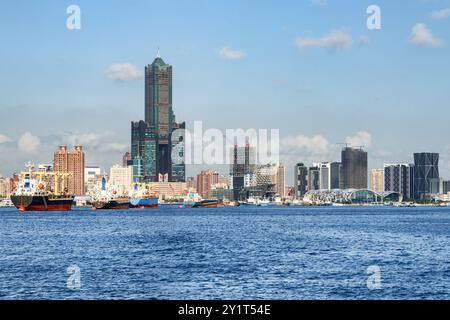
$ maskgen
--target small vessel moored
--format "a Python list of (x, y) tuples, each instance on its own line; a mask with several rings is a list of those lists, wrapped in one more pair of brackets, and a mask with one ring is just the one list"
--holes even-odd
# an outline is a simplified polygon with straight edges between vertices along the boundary
[(202, 200), (194, 203), (191, 207), (194, 208), (216, 208), (218, 205), (218, 200), (210, 199), (212, 200)]

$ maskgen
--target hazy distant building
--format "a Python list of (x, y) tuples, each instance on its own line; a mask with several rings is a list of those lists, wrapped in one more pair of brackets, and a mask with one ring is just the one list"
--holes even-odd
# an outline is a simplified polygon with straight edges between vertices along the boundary
[(53, 169), (55, 172), (68, 173), (71, 175), (65, 179), (65, 184), (62, 188), (67, 189), (68, 194), (74, 194), (80, 196), (85, 195), (84, 182), (85, 160), (85, 155), (81, 146), (75, 146), (74, 151), (68, 151), (67, 146), (60, 146), (58, 151), (54, 153), (54, 158)]
[(340, 185), (340, 189), (367, 189), (367, 185), (368, 181), (367, 177), (368, 173), (368, 154), (360, 148), (347, 147), (342, 150), (341, 155), (341, 164)]
[(406, 164), (385, 164), (384, 167), (384, 191), (397, 192), (403, 195), (403, 199), (414, 199), (414, 194), (413, 190), (414, 186), (413, 184), (414, 178), (414, 165)]
[(295, 166), (294, 171), (294, 187), (295, 197), (298, 198), (303, 198), (307, 191), (308, 185), (308, 169), (303, 163), (299, 163)]
[(374, 169), (371, 171), (370, 178), (370, 190), (374, 192), (380, 193), (384, 192), (384, 169)]
[(420, 200), (425, 199), (429, 199), (431, 195), (439, 193), (439, 153), (414, 153), (414, 163), (415, 167), (414, 172), (414, 191), (415, 199)]

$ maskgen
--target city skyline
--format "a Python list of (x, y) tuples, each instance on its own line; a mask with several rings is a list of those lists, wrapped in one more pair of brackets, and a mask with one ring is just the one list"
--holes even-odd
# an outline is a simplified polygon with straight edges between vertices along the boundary
[[(168, 14), (159, 9), (157, 15), (150, 10), (152, 3), (138, 2), (125, 8), (118, 1), (107, 4), (113, 22), (97, 21), (104, 5), (78, 1), (83, 17), (81, 30), (70, 31), (65, 28), (65, 3), (55, 7), (45, 2), (14, 7), (7, 4), (1, 15), (2, 26), (0, 33), (5, 39), (5, 49), (0, 54), (4, 61), (8, 61), (0, 78), (0, 83), (8, 95), (3, 96), (1, 104), (0, 152), (7, 155), (0, 164), (0, 173), (6, 176), (21, 169), (28, 160), (50, 164), (53, 152), (60, 144), (72, 146), (79, 144), (85, 147), (87, 165), (98, 165), (107, 168), (119, 162), (124, 152), (130, 150), (129, 121), (143, 119), (144, 85), (144, 66), (152, 62), (159, 46), (162, 55), (174, 68), (174, 105), (178, 118), (187, 121), (187, 129), (194, 120), (203, 120), (206, 126), (220, 128), (281, 128), (281, 159), (287, 170), (286, 176), (290, 185), (295, 163), (301, 162), (338, 161), (340, 148), (336, 143), (349, 142), (355, 145), (364, 145), (369, 155), (369, 169), (382, 168), (385, 163), (412, 163), (413, 152), (435, 152), (441, 154), (440, 169), (442, 177), (450, 177), (450, 144), (443, 133), (450, 112), (447, 107), (449, 79), (448, 48), (450, 18), (437, 19), (432, 13), (450, 6), (449, 1), (416, 1), (393, 3), (379, 1), (383, 17), (381, 30), (371, 31), (366, 28), (366, 8), (370, 3), (365, 1), (342, 10), (343, 5), (328, 1), (316, 6), (310, 1), (284, 3), (289, 10), (277, 8), (275, 2), (266, 2), (258, 12), (252, 12), (250, 4), (179, 3), (157, 4), (166, 9), (173, 9), (174, 14), (198, 14), (198, 22), (185, 30), (176, 18), (167, 20)], [(411, 36), (427, 29), (435, 41), (417, 43)], [(344, 35), (341, 47), (329, 47), (325, 40), (336, 34)], [(218, 11), (229, 11), (237, 11), (236, 18), (214, 19)], [(192, 176), (201, 170), (188, 168), (187, 176)], [(16, 30), (14, 38), (6, 31), (12, 27)], [(90, 45), (97, 39), (102, 39), (97, 46)], [(117, 40), (126, 41), (126, 46), (118, 45)], [(270, 47), (261, 40), (269, 37)], [(165, 27), (164, 36), (157, 33)], [(196, 90), (201, 82), (202, 90)]]

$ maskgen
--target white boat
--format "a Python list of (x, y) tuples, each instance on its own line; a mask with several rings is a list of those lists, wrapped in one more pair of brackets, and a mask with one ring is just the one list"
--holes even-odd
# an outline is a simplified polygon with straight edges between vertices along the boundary
[(14, 207), (14, 206), (13, 202), (9, 199), (4, 199), (0, 201), (0, 207)]

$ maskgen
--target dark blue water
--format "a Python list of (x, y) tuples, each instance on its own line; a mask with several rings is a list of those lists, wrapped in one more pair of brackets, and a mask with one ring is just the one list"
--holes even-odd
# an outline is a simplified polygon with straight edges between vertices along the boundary
[[(371, 207), (279, 208), (241, 208), (208, 209), (165, 209), (109, 212), (78, 210), (67, 213), (19, 213), (12, 209), (0, 209), (0, 299), (261, 299), (450, 299), (450, 208), (383, 208)], [(67, 269), (71, 264), (80, 267), (81, 289), (67, 288)], [(381, 277), (376, 290), (367, 287), (367, 269), (370, 265), (379, 268)]]

